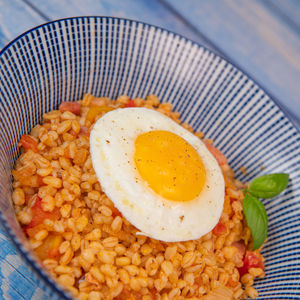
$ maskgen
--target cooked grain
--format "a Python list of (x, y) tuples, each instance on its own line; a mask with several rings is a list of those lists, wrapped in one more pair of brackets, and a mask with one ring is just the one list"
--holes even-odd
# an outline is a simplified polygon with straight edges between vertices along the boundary
[[(43, 115), (44, 124), (33, 127), (31, 134), (37, 145), (38, 153), (28, 149), (23, 151), (17, 162), (13, 174), (14, 178), (12, 199), (15, 205), (18, 220), (23, 225), (29, 225), (34, 217), (35, 202), (40, 201), (41, 210), (48, 216), (29, 239), (33, 248), (38, 252), (50, 238), (55, 244), (57, 252), (52, 251), (50, 256), (43, 260), (43, 264), (60, 283), (66, 287), (79, 299), (119, 299), (138, 298), (146, 300), (155, 298), (160, 299), (232, 299), (243, 299), (248, 296), (254, 299), (259, 295), (252, 285), (255, 278), (264, 276), (264, 270), (260, 268), (251, 268), (241, 279), (237, 268), (242, 266), (242, 257), (234, 243), (242, 241), (247, 248), (251, 249), (251, 234), (243, 219), (242, 206), (243, 194), (241, 189), (245, 186), (236, 180), (232, 171), (227, 164), (221, 166), (225, 177), (226, 189), (224, 208), (220, 221), (226, 225), (226, 231), (219, 234), (211, 232), (198, 240), (178, 243), (165, 243), (142, 236), (136, 236), (137, 230), (120, 214), (111, 201), (103, 192), (93, 169), (89, 149), (89, 133), (93, 125), (86, 117), (88, 110), (94, 106), (124, 107), (130, 99), (125, 95), (118, 97), (116, 101), (86, 94), (80, 104), (80, 114), (76, 115), (70, 111), (61, 112), (56, 110)], [(160, 103), (156, 95), (148, 95), (145, 101), (139, 97), (132, 100), (135, 106), (155, 109), (180, 123), (179, 113), (173, 112), (171, 103)], [(192, 128), (187, 124), (181, 125), (192, 132)], [(204, 133), (198, 132), (196, 136), (203, 139)], [(212, 143), (211, 139), (205, 142)]]

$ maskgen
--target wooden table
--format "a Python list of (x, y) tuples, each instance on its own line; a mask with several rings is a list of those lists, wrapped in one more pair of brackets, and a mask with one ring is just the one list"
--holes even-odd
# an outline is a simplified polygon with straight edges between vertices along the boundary
[[(210, 48), (240, 68), (258, 83), (285, 112), (300, 130), (300, 0), (185, 0), (39, 0), (0, 0), (0, 49), (20, 34), (33, 27), (52, 20), (73, 16), (96, 15), (123, 17), (142, 21), (163, 27), (181, 34)], [(45, 299), (49, 298), (34, 279), (0, 226), (0, 299)]]

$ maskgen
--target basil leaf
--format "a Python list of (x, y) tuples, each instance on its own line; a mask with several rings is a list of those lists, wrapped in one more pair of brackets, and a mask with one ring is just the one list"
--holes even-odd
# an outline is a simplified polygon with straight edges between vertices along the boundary
[(264, 175), (255, 179), (254, 179), (250, 185), (249, 192), (253, 195), (262, 198), (271, 198), (280, 194), (287, 186), (288, 185), (289, 175), (284, 173), (273, 173), (275, 174)]
[(250, 229), (253, 239), (253, 250), (258, 249), (264, 242), (267, 236), (268, 226), (268, 220), (266, 211), (264, 205), (255, 197), (249, 194), (246, 194), (243, 203), (243, 211), (246, 218), (247, 223)]

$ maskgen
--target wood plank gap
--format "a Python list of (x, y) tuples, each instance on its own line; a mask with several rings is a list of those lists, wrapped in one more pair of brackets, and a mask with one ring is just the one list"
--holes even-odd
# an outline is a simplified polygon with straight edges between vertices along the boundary
[(272, 13), (278, 17), (295, 32), (300, 35), (300, 26), (293, 20), (284, 12), (274, 3), (276, 2), (268, 1), (260, 1), (261, 5), (262, 4), (272, 12), (270, 13)]
[(217, 45), (216, 45), (206, 36), (197, 28), (191, 23), (181, 14), (172, 6), (167, 2), (164, 0), (158, 0), (161, 4), (162, 5), (172, 13), (176, 18), (180, 19), (180, 21), (186, 25), (186, 26), (203, 40), (204, 40), (208, 47), (216, 52), (221, 56), (225, 57), (223, 54), (221, 49), (219, 49)]
[(21, 0), (26, 4), (39, 15), (43, 18), (44, 18), (46, 22), (48, 22), (52, 21), (50, 17), (45, 14), (33, 4), (30, 1), (26, 0)]
[(193, 32), (201, 37), (210, 47), (212, 49), (219, 55), (225, 59), (234, 66), (240, 70), (246, 75), (253, 81), (261, 87), (266, 93), (280, 108), (295, 127), (300, 131), (300, 121), (295, 113), (289, 109), (272, 94), (260, 81), (256, 79), (241, 67), (239, 63), (238, 63), (233, 59), (229, 56), (220, 48), (213, 42), (202, 32), (188, 21), (180, 12), (164, 0), (158, 0), (161, 4), (165, 6), (172, 13), (189, 27)]

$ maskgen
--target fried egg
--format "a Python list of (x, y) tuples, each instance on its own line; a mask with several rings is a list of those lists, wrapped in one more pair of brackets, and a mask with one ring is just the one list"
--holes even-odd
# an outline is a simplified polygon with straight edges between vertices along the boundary
[(107, 113), (96, 122), (90, 136), (90, 150), (94, 169), (103, 190), (127, 220), (138, 229), (140, 234), (159, 240), (169, 242), (192, 240), (197, 239), (211, 231), (218, 222), (222, 212), (223, 207), (225, 186), (222, 172), (216, 160), (200, 139), (166, 116), (157, 111), (143, 108), (122, 108)]

